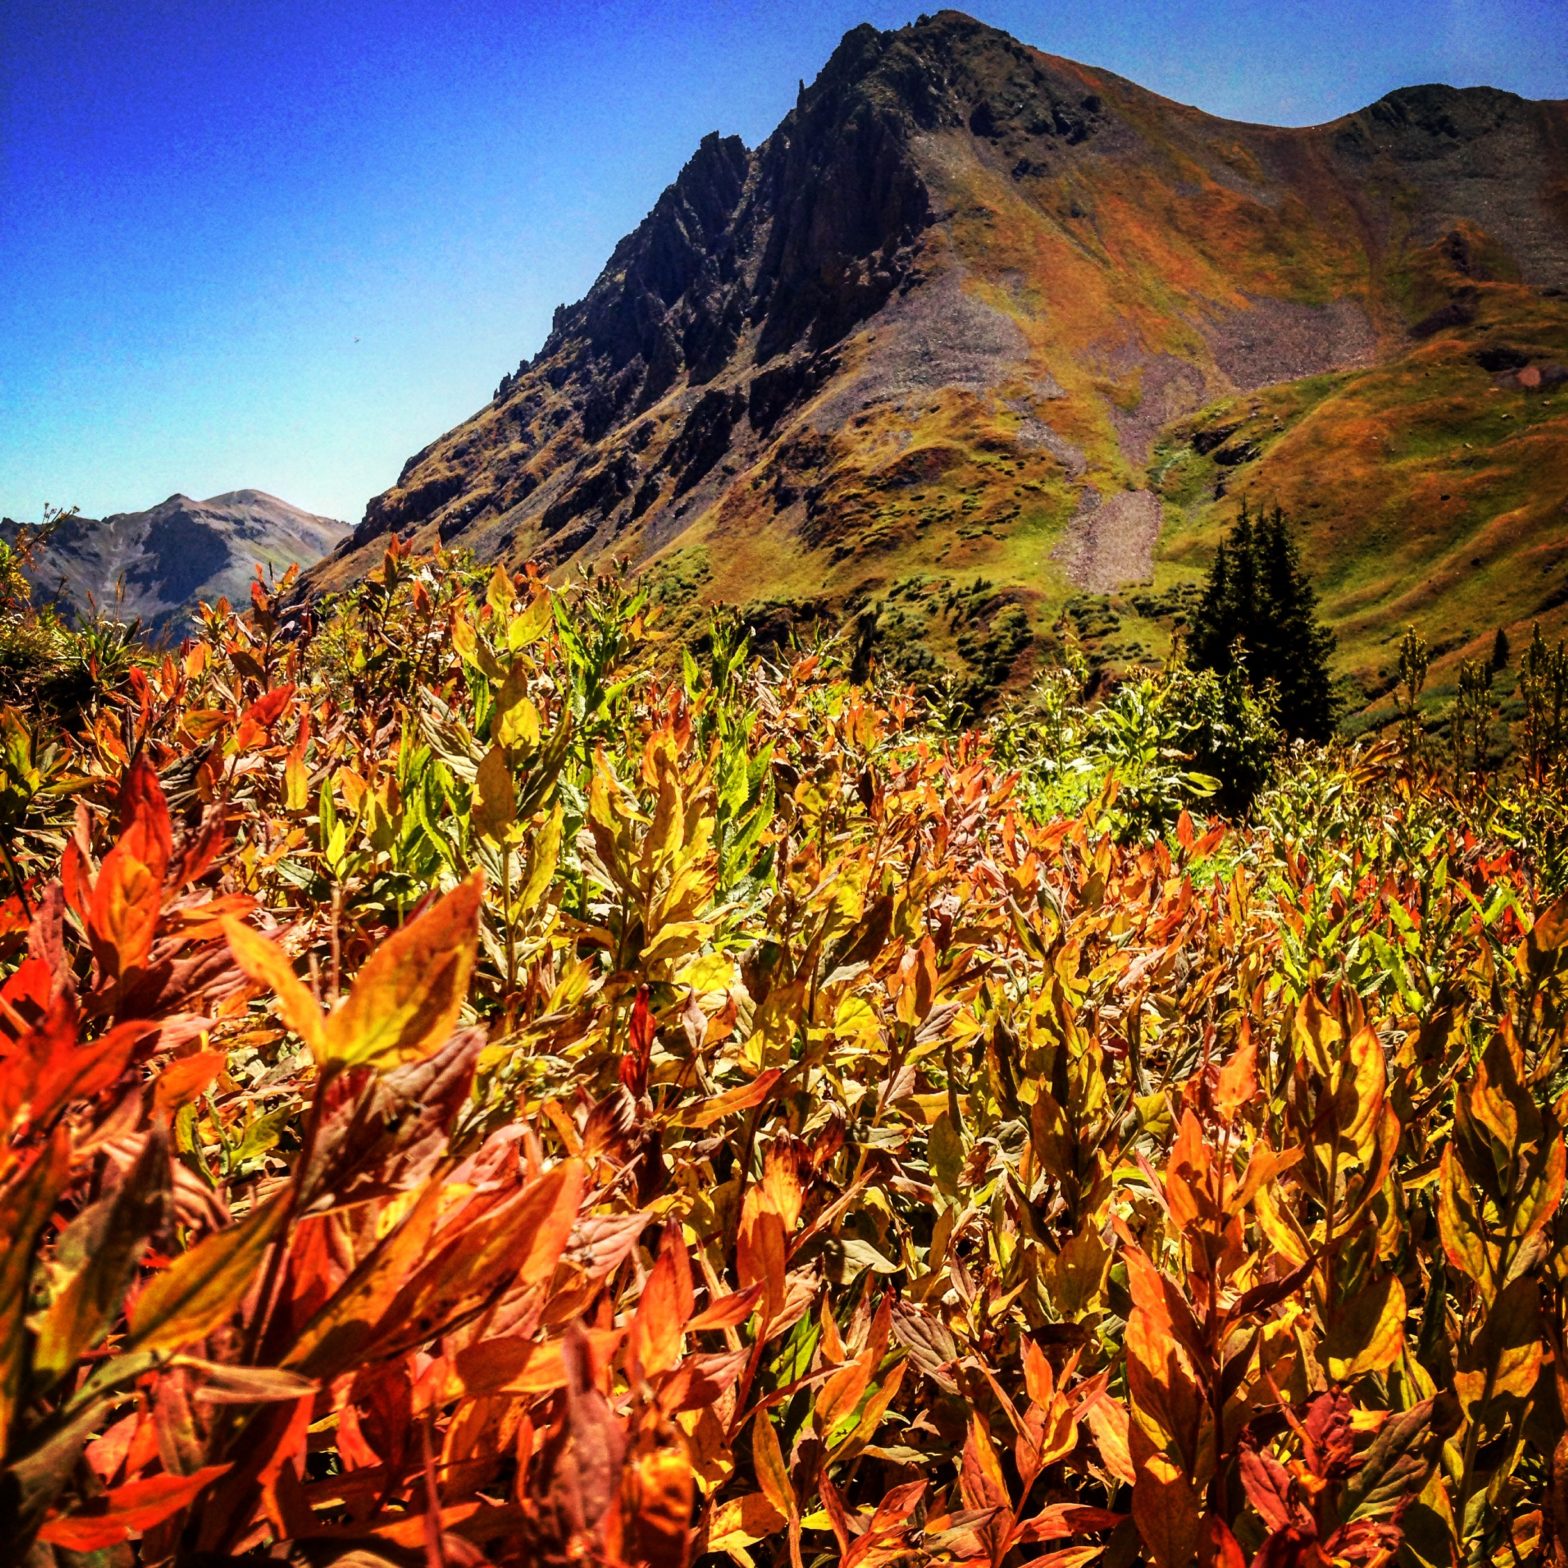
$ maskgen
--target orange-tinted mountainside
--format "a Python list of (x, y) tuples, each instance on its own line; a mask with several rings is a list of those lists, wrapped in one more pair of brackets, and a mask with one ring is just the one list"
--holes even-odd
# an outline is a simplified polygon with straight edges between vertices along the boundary
[(543, 349), (504, 378), (487, 407), (413, 457), (314, 581), (331, 588), (369, 568), (391, 530), (553, 570), (614, 554), (631, 558), (677, 611), (704, 599), (774, 606), (760, 620), (877, 610), (886, 645), (1021, 680), (1035, 650), (1069, 627), (1107, 660), (1156, 656), (1166, 648), (1239, 496), (1278, 501), (1297, 519), (1356, 707), (1380, 697), (1406, 621), (1448, 654), (1568, 618), (1568, 106), (1485, 89), (1408, 88), (1327, 126), (1291, 130), (1225, 122), (946, 11), (897, 32), (855, 29), (761, 147), (709, 136), (578, 304), (560, 310)]

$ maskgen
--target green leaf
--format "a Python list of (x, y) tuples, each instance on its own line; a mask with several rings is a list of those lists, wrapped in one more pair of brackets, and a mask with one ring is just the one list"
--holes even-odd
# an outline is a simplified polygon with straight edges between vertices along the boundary
[(5, 1239), (0, 1254), (0, 1444), (7, 1441), (20, 1396), (25, 1370), (26, 1334), (25, 1311), (38, 1238), (50, 1218), (59, 1193), (69, 1176), (70, 1138), (62, 1127), (32, 1161), (0, 1193), (0, 1235)]
[(117, 1318), (138, 1263), (150, 1240), (166, 1222), (170, 1196), (168, 1150), (162, 1129), (153, 1129), (139, 1155), (114, 1192), (81, 1212), (62, 1233), (49, 1271), (58, 1281), (47, 1308), (35, 1322), (34, 1369), (50, 1382), (66, 1375)]
[(1420, 1493), (1437, 1460), (1443, 1438), (1457, 1424), (1457, 1405), (1445, 1395), (1442, 1400), (1428, 1399), (1389, 1418), (1368, 1449), (1361, 1467), (1346, 1484), (1340, 1509), (1345, 1520), (1391, 1518), (1406, 1500)]

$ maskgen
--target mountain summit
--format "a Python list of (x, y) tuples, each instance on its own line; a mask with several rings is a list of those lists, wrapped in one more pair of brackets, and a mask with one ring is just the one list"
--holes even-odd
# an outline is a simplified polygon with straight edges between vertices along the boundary
[(1568, 598), (1561, 506), (1568, 487), (1568, 422), (1551, 394), (1568, 351), (1568, 107), (1485, 89), (1408, 88), (1327, 126), (1288, 129), (1224, 122), (945, 10), (896, 32), (856, 27), (760, 148), (709, 135), (578, 304), (559, 310), (541, 352), (504, 377), (486, 408), (414, 456), (315, 580), (330, 587), (367, 569), (390, 531), (556, 568), (615, 552), (645, 565), (670, 598), (778, 599), (792, 616), (874, 606), (910, 642), (1003, 667), (1065, 613), (1107, 658), (1159, 652), (1237, 495), (1282, 503), (1303, 526), (1303, 549), (1369, 697), (1403, 621), (1448, 621), (1448, 644), (1491, 636), (1494, 620), (1553, 614)]
[[(101, 520), (73, 514), (58, 520), (37, 540), (29, 573), (36, 596), (51, 598), (77, 614), (95, 603), (128, 619), (136, 618), (154, 640), (178, 638), (197, 603), (225, 597), (236, 603), (248, 602), (249, 585), (257, 563), (283, 570), (291, 564), (311, 565), (345, 537), (347, 524), (304, 511), (260, 490), (242, 489), (199, 501), (179, 493), (144, 511), (114, 514)], [(0, 538), (14, 539), (20, 525), (7, 518), (0, 522)]]

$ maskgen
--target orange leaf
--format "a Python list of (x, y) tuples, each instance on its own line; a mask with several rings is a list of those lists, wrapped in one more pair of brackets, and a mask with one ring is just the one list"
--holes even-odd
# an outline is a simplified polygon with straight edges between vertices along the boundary
[(1129, 1448), (1129, 1416), (1125, 1407), (1107, 1396), (1091, 1402), (1083, 1412), (1102, 1462), (1110, 1475), (1130, 1486), (1136, 1479)]
[(50, 1056), (39, 1065), (38, 1078), (32, 1088), (30, 1110), (35, 1122), (45, 1122), (66, 1105), (91, 1097), (117, 1080), (125, 1071), (139, 1043), (157, 1030), (157, 1025), (143, 1020), (130, 1020), (114, 1026), (96, 1041), (80, 1045), (56, 1035)]
[(677, 1224), (666, 1227), (658, 1256), (644, 1286), (629, 1332), (629, 1365), (644, 1378), (652, 1378), (676, 1365), (681, 1356), (683, 1328), (693, 1312), (694, 1298), (689, 1258)]
[(767, 1069), (751, 1081), (706, 1100), (693, 1108), (680, 1112), (675, 1119), (678, 1124), (698, 1128), (705, 1128), (733, 1113), (755, 1107), (767, 1099), (774, 1086), (783, 1075), (779, 1069)]
[(763, 1188), (753, 1185), (745, 1193), (737, 1245), (737, 1273), (742, 1289), (756, 1284), (765, 1293), (764, 1320), (770, 1323), (782, 1308), (785, 1294), (786, 1234), (781, 1216), (770, 1204)]
[(432, 1239), (428, 1227), (439, 1206), (440, 1184), (426, 1188), (408, 1222), (370, 1255), (329, 1304), (314, 1318), (285, 1358), (286, 1365), (327, 1378), (371, 1355), (386, 1356), (412, 1349), (444, 1330), (445, 1325), (505, 1282), (513, 1288), (542, 1284), (554, 1273), (576, 1220), (585, 1182), (581, 1162), (567, 1160), (543, 1174), (514, 1197), (465, 1222), (462, 1209)]
[(47, 1544), (77, 1552), (90, 1552), (113, 1546), (166, 1521), (193, 1502), (200, 1492), (231, 1468), (229, 1463), (204, 1467), (187, 1476), (164, 1474), (128, 1483), (109, 1491), (102, 1500), (105, 1508), (98, 1512), (50, 1518), (38, 1532), (38, 1538)]
[(157, 925), (172, 842), (169, 812), (154, 769), (140, 756), (129, 768), (119, 797), (121, 836), (105, 858), (92, 891), (86, 919), (95, 952), (106, 974), (115, 978), (142, 964), (150, 951)]
[(687, 1324), (688, 1331), (715, 1330), (737, 1326), (749, 1317), (763, 1294), (761, 1285), (754, 1285), (714, 1300)]
[(766, 1412), (758, 1411), (752, 1423), (752, 1453), (758, 1483), (771, 1505), (787, 1519), (794, 1520), (797, 1510), (796, 1498), (775, 1430)]
[(120, 844), (132, 855), (150, 868), (161, 883), (172, 852), (172, 829), (167, 804), (155, 771), (144, 757), (139, 756), (127, 772), (118, 803), (121, 827)]
[(1011, 1512), (1008, 1490), (999, 1458), (980, 1416), (975, 1414), (970, 1417), (969, 1430), (960, 1465), (960, 1492), (966, 1507), (978, 1511), (998, 1509)]
[(1134, 1472), (1133, 1515), (1156, 1568), (1184, 1568), (1192, 1562), (1202, 1527), (1202, 1497), (1215, 1466), (1214, 1422), (1191, 1358), (1183, 1343), (1188, 1312), (1183, 1302), (1139, 1249), (1128, 1245), (1123, 1250), (1134, 1305), (1125, 1330), (1126, 1372), (1131, 1408), (1129, 1443), (1131, 1465)]
[(1163, 1454), (1138, 1455), (1138, 1427), (1133, 1428), (1134, 1462), (1139, 1471), (1133, 1490), (1132, 1515), (1155, 1568), (1191, 1568), (1204, 1531), (1201, 1495), (1189, 1479)]
[(166, 1114), (192, 1101), (210, 1087), (225, 1066), (227, 1056), (221, 1050), (197, 1051), (169, 1062), (159, 1072), (155, 1087), (158, 1106)]
[[(568, 1381), (564, 1340), (558, 1339), (536, 1342), (511, 1337), (481, 1342), (457, 1352), (452, 1379), (453, 1390), (471, 1398), (494, 1394), (537, 1394), (565, 1387)], [(583, 1330), (582, 1350), (595, 1380), (601, 1377), (624, 1337), (621, 1328)]]
[(117, 844), (106, 856), (93, 889), (88, 921), (96, 955), (106, 974), (116, 978), (143, 964), (151, 949), (162, 901), (162, 886), (152, 869), (121, 844)]
[(638, 1449), (630, 1457), (622, 1472), (621, 1494), (614, 1512), (614, 1526), (606, 1531), (607, 1544), (618, 1554), (615, 1560), (642, 1564), (649, 1568), (685, 1568), (690, 1560), (690, 1526), (697, 1488), (690, 1461), (681, 1445), (668, 1442)]
[(1215, 1091), (1215, 1106), (1226, 1122), (1234, 1121), (1236, 1114), (1256, 1099), (1259, 1087), (1256, 1072), (1256, 1047), (1249, 1024), (1243, 1021), (1240, 1039), (1235, 1050), (1219, 1070)]
[(710, 1553), (732, 1553), (745, 1548), (777, 1532), (788, 1522), (787, 1517), (776, 1508), (763, 1492), (757, 1491), (733, 1498), (719, 1506), (714, 1513), (708, 1532), (707, 1549)]

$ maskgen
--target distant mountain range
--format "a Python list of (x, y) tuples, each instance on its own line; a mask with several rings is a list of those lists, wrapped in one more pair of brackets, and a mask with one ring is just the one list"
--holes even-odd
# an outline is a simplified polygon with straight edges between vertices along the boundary
[(1568, 106), (1485, 89), (1407, 88), (1324, 127), (1289, 129), (1225, 122), (947, 11), (895, 32), (855, 28), (761, 147), (710, 135), (578, 304), (559, 310), (544, 348), (505, 377), (484, 409), (413, 456), (312, 581), (336, 587), (369, 569), (390, 532), (467, 546), (485, 558), (567, 564), (627, 554), (676, 608), (719, 597), (782, 619), (874, 608), (887, 635), (950, 661), (1001, 660), (1021, 680), (1040, 641), (1071, 626), (1094, 654), (1115, 661), (1162, 653), (1240, 496), (1281, 503), (1300, 524), (1303, 553), (1341, 637), (1341, 669), (1368, 703), (1387, 690), (1406, 621), (1449, 655), (1489, 646), (1496, 625), (1566, 627), (1568, 591)]
[[(54, 523), (36, 543), (30, 575), (35, 591), (79, 615), (91, 602), (123, 619), (137, 618), (154, 640), (177, 640), (196, 604), (223, 598), (245, 604), (256, 564), (282, 569), (316, 562), (347, 535), (347, 523), (312, 514), (259, 490), (244, 489), (197, 501), (180, 493), (145, 511), (120, 513), (99, 520), (72, 514)], [(0, 519), (0, 537), (13, 541), (21, 524)]]

